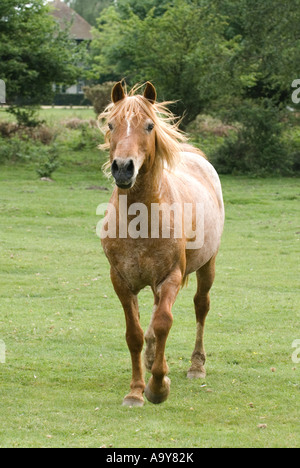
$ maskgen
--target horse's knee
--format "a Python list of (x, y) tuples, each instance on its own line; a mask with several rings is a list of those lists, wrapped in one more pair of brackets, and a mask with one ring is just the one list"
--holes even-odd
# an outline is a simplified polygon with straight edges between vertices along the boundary
[(157, 310), (156, 316), (154, 317), (153, 324), (153, 328), (156, 339), (159, 339), (164, 337), (167, 336), (172, 326), (173, 322), (173, 316), (171, 310), (165, 309), (160, 309), (162, 310)]

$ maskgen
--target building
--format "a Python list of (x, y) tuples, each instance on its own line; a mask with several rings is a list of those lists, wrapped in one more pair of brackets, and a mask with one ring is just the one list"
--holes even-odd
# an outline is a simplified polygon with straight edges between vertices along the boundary
[[(55, 0), (49, 3), (51, 7), (51, 14), (58, 22), (62, 30), (63, 30), (70, 26), (70, 39), (76, 41), (78, 45), (84, 41), (91, 42), (92, 38), (91, 30), (92, 26), (64, 2), (59, 0)], [(84, 80), (80, 80), (75, 84), (68, 88), (58, 85), (53, 85), (56, 94), (55, 99), (55, 104), (83, 104), (83, 88), (86, 84)]]

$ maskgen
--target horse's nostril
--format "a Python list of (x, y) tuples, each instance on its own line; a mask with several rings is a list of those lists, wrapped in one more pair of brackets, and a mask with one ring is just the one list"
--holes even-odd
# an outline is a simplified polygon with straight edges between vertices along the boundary
[(118, 173), (119, 168), (117, 162), (115, 161), (117, 160), (113, 161), (111, 168), (111, 171), (113, 176), (116, 175), (117, 171)]
[(135, 173), (135, 169), (134, 160), (132, 159), (128, 159), (116, 158), (112, 163), (111, 168), (111, 172), (116, 182), (119, 187), (123, 185), (126, 186), (132, 183), (132, 179), (133, 179)]
[(134, 165), (133, 160), (130, 160), (127, 165), (126, 170), (126, 171), (129, 176), (133, 176), (134, 172)]

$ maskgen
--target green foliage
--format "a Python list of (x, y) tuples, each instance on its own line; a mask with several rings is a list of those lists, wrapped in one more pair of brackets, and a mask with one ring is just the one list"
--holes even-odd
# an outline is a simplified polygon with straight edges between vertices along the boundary
[(52, 82), (72, 84), (78, 75), (78, 51), (73, 43), (69, 40), (67, 30), (62, 32), (53, 18), (49, 13), (49, 8), (43, 0), (33, 0), (29, 3), (25, 0), (1, 0), (0, 7), (0, 77), (6, 82), (7, 100), (9, 104), (38, 104), (44, 99), (52, 94)]
[(203, 111), (231, 122), (239, 128), (238, 134), (231, 133), (218, 155), (219, 167), (226, 171), (253, 172), (259, 174), (272, 173), (288, 173), (296, 167), (297, 150), (283, 143), (283, 134), (286, 130), (282, 110), (287, 105), (291, 105), (292, 81), (299, 76), (298, 59), (300, 47), (299, 27), (300, 17), (300, 0), (287, 4), (279, 0), (254, 1), (220, 0), (177, 0), (158, 2), (154, 0), (141, 1), (119, 0), (116, 4), (102, 12), (98, 21), (98, 27), (94, 32), (95, 38), (92, 44), (93, 75), (103, 81), (108, 79), (117, 80), (125, 77), (130, 85), (148, 80), (153, 81), (157, 88), (160, 100), (177, 100), (172, 110), (179, 115), (186, 113), (183, 123), (187, 124)]
[(20, 127), (30, 127), (28, 128), (34, 127), (32, 128), (37, 127), (43, 124), (45, 122), (38, 118), (38, 109), (35, 107), (29, 107), (23, 108), (16, 106), (11, 106), (8, 110), (8, 112), (15, 116), (17, 123)]
[(99, 129), (91, 127), (88, 123), (83, 123), (76, 132), (72, 131), (72, 138), (68, 141), (62, 142), (65, 146), (73, 151), (81, 151), (85, 149), (96, 149), (100, 142), (100, 138), (101, 138)]
[[(0, 164), (26, 162), (29, 164), (35, 164), (35, 169), (41, 177), (50, 177), (53, 172), (62, 165), (68, 164), (96, 166), (99, 171), (107, 155), (102, 155), (98, 149), (98, 145), (103, 142), (103, 137), (94, 118), (90, 118), (94, 115), (92, 110), (82, 110), (78, 111), (63, 109), (58, 110), (50, 109), (39, 111), (36, 117), (45, 121), (45, 124), (37, 127), (28, 127), (20, 126), (13, 122), (0, 121)], [(84, 160), (80, 160), (78, 155), (75, 159), (74, 154), (82, 155), (85, 152)], [(87, 118), (84, 120), (81, 118), (84, 114)]]
[(22, 139), (17, 136), (10, 138), (0, 138), (0, 165), (7, 161), (14, 162), (27, 162), (35, 158), (37, 155), (38, 148), (33, 142), (28, 139)]
[(290, 89), (293, 79), (298, 77), (299, 69), (298, 65), (299, 61), (300, 39), (299, 33), (300, 11), (300, 0), (296, 0), (292, 2), (283, 2), (279, 0), (225, 0), (215, 0), (220, 12), (228, 17), (228, 28), (226, 32), (226, 38), (241, 36), (241, 46), (233, 62), (236, 77), (247, 96), (252, 98), (271, 97), (278, 103), (284, 100), (290, 103)]
[(36, 169), (37, 174), (42, 178), (51, 178), (52, 174), (58, 169), (60, 165), (59, 158), (59, 149), (57, 144), (53, 144), (50, 148), (45, 148), (47, 147), (40, 148), (40, 151), (38, 165)]
[(24, 135), (24, 139), (19, 136), (15, 136), (11, 138), (0, 138), (0, 165), (7, 162), (12, 163), (36, 163), (36, 171), (40, 177), (50, 177), (56, 169), (57, 170), (60, 165), (59, 158), (59, 147), (55, 142), (50, 145), (44, 145), (32, 140)]
[(66, 0), (65, 2), (81, 16), (91, 25), (96, 26), (96, 21), (99, 15), (103, 9), (113, 4), (113, 0)]
[(259, 102), (258, 100), (244, 100), (230, 115), (231, 121), (237, 121), (240, 123), (237, 133), (232, 133), (218, 149), (214, 157), (216, 162), (216, 166), (219, 171), (223, 173), (230, 173), (234, 172), (245, 173), (251, 173), (257, 175), (266, 175), (272, 173), (282, 174), (286, 175), (292, 172), (294, 162), (290, 155), (287, 147), (283, 144), (282, 137), (282, 125), (280, 121), (280, 115), (277, 108), (273, 105), (271, 101), (266, 99)]
[(100, 84), (93, 86), (87, 86), (83, 88), (85, 96), (88, 100), (92, 102), (96, 115), (99, 115), (111, 101), (111, 94), (112, 88), (114, 84), (113, 82), (105, 82), (107, 83)]
[(187, 109), (186, 122), (191, 120), (204, 109), (212, 105), (216, 108), (231, 107), (232, 97), (247, 98), (272, 98), (276, 104), (284, 101), (290, 103), (291, 83), (297, 76), (297, 56), (300, 45), (297, 29), (300, 19), (300, 0), (286, 6), (281, 0), (254, 1), (214, 0), (209, 2), (197, 0), (177, 0), (162, 2), (151, 0), (146, 2), (126, 0), (119, 0), (116, 5), (104, 11), (100, 17), (92, 46), (95, 77), (105, 77), (109, 75), (114, 79), (126, 78), (131, 85), (138, 81), (153, 80), (162, 98), (179, 100), (176, 110), (181, 114)]
[(198, 113), (213, 100), (221, 96), (231, 85), (228, 64), (236, 46), (235, 40), (224, 41), (223, 37), (226, 20), (218, 14), (213, 5), (208, 5), (204, 2), (194, 1), (175, 0), (158, 16), (156, 2), (147, 2), (149, 9), (146, 15), (139, 16), (130, 5), (128, 1), (120, 0), (117, 7), (111, 7), (100, 16), (99, 23), (92, 46), (95, 76), (106, 76), (109, 72), (114, 79), (125, 77), (129, 83), (150, 80), (156, 85), (160, 98), (166, 100), (178, 99), (175, 112), (182, 114), (187, 109), (186, 122), (193, 120)]
[(142, 20), (146, 18), (150, 10), (152, 10), (154, 18), (163, 15), (170, 7), (174, 6), (174, 0), (123, 0), (114, 3), (117, 10), (124, 20), (131, 12), (138, 16)]

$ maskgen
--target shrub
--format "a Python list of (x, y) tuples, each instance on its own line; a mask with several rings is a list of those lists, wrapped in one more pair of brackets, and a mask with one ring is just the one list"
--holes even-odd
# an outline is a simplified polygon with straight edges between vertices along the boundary
[(45, 125), (41, 125), (34, 127), (25, 127), (15, 123), (3, 121), (4, 122), (0, 122), (0, 136), (5, 138), (18, 137), (23, 140), (28, 140), (28, 138), (35, 141), (40, 142), (45, 145), (51, 144), (54, 140), (56, 136), (55, 130)]
[(50, 148), (40, 148), (39, 161), (36, 170), (37, 174), (42, 178), (50, 178), (55, 171), (57, 170), (60, 165), (58, 158), (59, 158), (59, 153), (57, 144), (53, 144)]
[(100, 131), (96, 128), (92, 128), (88, 125), (80, 126), (80, 132), (75, 135), (69, 145), (71, 149), (75, 151), (79, 151), (85, 149), (92, 149), (97, 147), (101, 141), (101, 136)]
[(36, 170), (40, 177), (50, 177), (52, 174), (60, 165), (58, 159), (59, 152), (57, 143), (54, 143), (50, 146), (43, 145), (40, 143), (34, 142), (28, 138), (26, 139), (22, 139), (17, 136), (10, 138), (0, 138), (0, 163), (10, 162), (14, 163), (35, 162), (37, 161), (37, 165)]
[(293, 158), (283, 140), (282, 136), (283, 132), (283, 125), (280, 120), (278, 109), (273, 106), (270, 100), (265, 99), (260, 101), (244, 101), (239, 107), (232, 111), (229, 117), (231, 121), (236, 121), (240, 123), (237, 133), (230, 133), (222, 145), (218, 148), (214, 157), (217, 169), (222, 173), (249, 173), (257, 175), (281, 174), (286, 175), (292, 173), (293, 167)]
[(227, 125), (223, 123), (220, 119), (212, 117), (212, 116), (204, 114), (199, 114), (194, 121), (193, 121), (187, 126), (186, 131), (193, 134), (197, 138), (198, 135), (211, 135), (223, 137), (228, 135), (230, 131), (236, 129), (231, 125)]
[(29, 140), (23, 140), (16, 136), (8, 139), (0, 138), (0, 163), (4, 163), (5, 161), (18, 162), (25, 162), (35, 158), (37, 154), (38, 149), (37, 145), (33, 145)]
[(96, 115), (99, 115), (110, 102), (111, 98), (111, 90), (114, 84), (113, 82), (107, 82), (102, 84), (96, 85), (92, 87), (85, 87), (83, 88), (86, 98), (92, 102)]
[(9, 137), (13, 135), (18, 131), (19, 127), (17, 123), (11, 122), (1, 121), (0, 124), (0, 136), (5, 137)]
[(88, 126), (92, 128), (97, 127), (97, 123), (96, 120), (92, 119), (87, 120), (83, 120), (75, 117), (70, 119), (64, 120), (60, 123), (63, 125), (67, 128), (72, 129), (79, 129)]
[(33, 128), (37, 127), (45, 123), (45, 121), (40, 120), (38, 117), (38, 109), (35, 107), (24, 107), (24, 108), (16, 106), (11, 106), (8, 110), (8, 112), (15, 116), (17, 122), (20, 127)]

